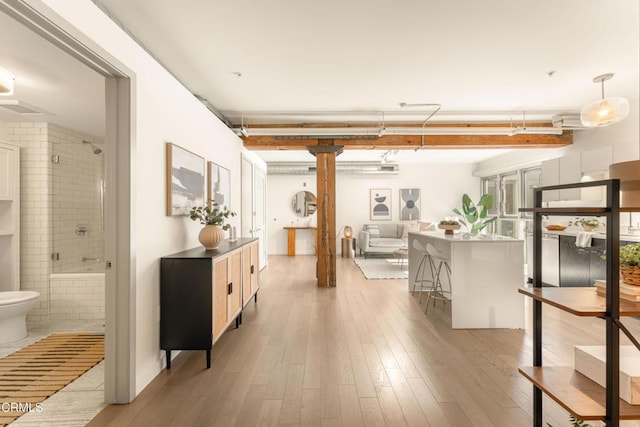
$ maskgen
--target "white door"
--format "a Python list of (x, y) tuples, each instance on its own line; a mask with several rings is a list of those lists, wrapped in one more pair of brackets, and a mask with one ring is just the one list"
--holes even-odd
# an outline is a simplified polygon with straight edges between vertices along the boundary
[(266, 199), (266, 179), (265, 172), (259, 169), (247, 158), (242, 155), (241, 170), (241, 227), (242, 237), (257, 237), (259, 241), (260, 254), (259, 255), (259, 269), (265, 268), (267, 259), (266, 254), (266, 211), (265, 207)]
[(254, 228), (256, 235), (259, 239), (259, 259), (260, 269), (265, 268), (267, 259), (266, 252), (266, 211), (265, 207), (266, 201), (266, 179), (265, 172), (254, 166), (254, 208)]

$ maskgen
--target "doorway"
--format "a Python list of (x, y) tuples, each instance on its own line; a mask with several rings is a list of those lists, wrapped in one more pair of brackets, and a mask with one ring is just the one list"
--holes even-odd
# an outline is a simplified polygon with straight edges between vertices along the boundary
[(243, 155), (241, 159), (241, 228), (242, 236), (247, 237), (257, 237), (259, 240), (259, 265), (260, 271), (267, 266), (266, 246), (266, 173), (255, 165), (251, 160)]
[(20, 0), (14, 1), (0, 0), (0, 13), (6, 14), (86, 66), (92, 69), (105, 78), (105, 130), (104, 153), (105, 158), (104, 215), (104, 244), (106, 293), (105, 298), (105, 403), (128, 403), (135, 397), (135, 324), (133, 312), (135, 305), (135, 273), (132, 249), (135, 245), (131, 234), (131, 177), (133, 173), (131, 159), (135, 157), (131, 125), (134, 120), (132, 107), (135, 79), (135, 74), (61, 17), (43, 4)]

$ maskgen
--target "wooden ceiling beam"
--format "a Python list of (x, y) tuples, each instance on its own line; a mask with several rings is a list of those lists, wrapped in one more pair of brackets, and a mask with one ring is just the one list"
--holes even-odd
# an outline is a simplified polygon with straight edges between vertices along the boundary
[[(573, 131), (565, 131), (560, 135), (536, 134), (519, 134), (511, 136), (505, 135), (424, 135), (424, 148), (450, 149), (483, 148), (499, 148), (506, 149), (529, 148), (556, 148), (573, 144)], [(373, 139), (342, 139), (333, 137), (334, 144), (343, 145), (345, 150), (390, 149), (415, 149), (422, 146), (423, 136), (419, 135), (384, 135)], [(308, 146), (325, 144), (324, 139), (314, 139), (310, 137), (295, 139), (289, 136), (285, 139), (274, 136), (251, 136), (242, 138), (246, 148), (252, 150), (306, 150)]]

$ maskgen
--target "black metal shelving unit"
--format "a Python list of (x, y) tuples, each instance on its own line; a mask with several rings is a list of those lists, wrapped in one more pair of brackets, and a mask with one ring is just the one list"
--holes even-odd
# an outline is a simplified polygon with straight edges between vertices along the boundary
[[(542, 396), (544, 392), (573, 415), (582, 420), (601, 420), (611, 427), (619, 426), (620, 419), (640, 419), (640, 407), (627, 404), (619, 398), (619, 347), (621, 330), (640, 349), (638, 342), (620, 320), (620, 316), (640, 316), (640, 303), (619, 300), (619, 214), (639, 209), (620, 209), (620, 181), (616, 179), (598, 181), (543, 187), (535, 190), (535, 207), (519, 210), (534, 213), (533, 265), (533, 288), (524, 288), (519, 291), (533, 299), (533, 366), (518, 370), (534, 384), (534, 426), (542, 427)], [(606, 217), (606, 297), (597, 296), (594, 288), (573, 288), (555, 289), (542, 287), (542, 219), (543, 215), (560, 216), (574, 215)], [(542, 306), (543, 302), (578, 316), (600, 317), (606, 322), (606, 380), (604, 389), (570, 368), (542, 367)], [(544, 191), (590, 187), (606, 186), (606, 207), (542, 208), (542, 196)], [(567, 386), (587, 396), (583, 402), (575, 400), (567, 403), (561, 394), (567, 395)]]

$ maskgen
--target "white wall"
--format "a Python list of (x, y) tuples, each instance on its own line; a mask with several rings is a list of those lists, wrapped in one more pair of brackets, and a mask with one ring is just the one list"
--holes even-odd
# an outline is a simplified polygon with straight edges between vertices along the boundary
[[(121, 30), (90, 1), (72, 2), (64, 0), (43, 0), (44, 3), (112, 55), (136, 73), (134, 140), (136, 157), (133, 161), (136, 180), (133, 192), (136, 196), (132, 209), (132, 216), (135, 220), (135, 242), (131, 243), (135, 251), (136, 349), (136, 393), (140, 392), (163, 368), (159, 343), (159, 321), (157, 314), (159, 303), (159, 257), (198, 245), (197, 235), (201, 226), (185, 217), (165, 217), (165, 142), (172, 142), (217, 163), (231, 171), (231, 210), (240, 212), (240, 157), (243, 150), (241, 140), (204, 107), (196, 98)], [(239, 216), (229, 222), (239, 227)]]
[[(356, 236), (364, 223), (370, 223), (369, 190), (373, 188), (390, 188), (392, 192), (392, 220), (383, 222), (399, 222), (399, 190), (403, 188), (421, 188), (421, 219), (436, 221), (453, 214), (452, 209), (461, 205), (462, 194), (467, 193), (475, 200), (480, 194), (480, 179), (472, 176), (473, 164), (402, 164), (398, 175), (380, 176), (348, 175), (338, 175), (336, 181), (336, 233), (345, 225), (351, 225)], [(276, 175), (269, 175), (268, 180), (267, 225), (268, 241), (268, 254), (287, 254), (287, 232), (282, 228), (293, 223), (302, 224), (306, 221), (296, 215), (291, 208), (291, 200), (296, 191), (307, 190), (316, 193), (316, 176)], [(296, 254), (313, 254), (313, 235), (308, 231), (297, 232)], [(342, 248), (338, 239), (338, 252)]]

